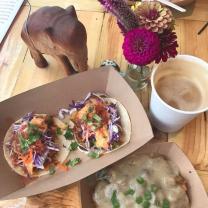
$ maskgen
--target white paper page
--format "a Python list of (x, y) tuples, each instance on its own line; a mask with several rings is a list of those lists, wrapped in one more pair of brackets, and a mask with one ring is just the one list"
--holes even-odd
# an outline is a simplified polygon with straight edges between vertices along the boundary
[(0, 43), (1, 43), (8, 30), (14, 19), (22, 4), (24, 0), (0, 0)]

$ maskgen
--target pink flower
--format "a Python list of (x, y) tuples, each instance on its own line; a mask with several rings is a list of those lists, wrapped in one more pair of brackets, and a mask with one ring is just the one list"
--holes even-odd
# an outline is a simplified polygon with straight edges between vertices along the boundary
[(138, 65), (143, 66), (148, 64), (155, 60), (155, 58), (159, 56), (160, 50), (160, 40), (157, 34), (148, 30), (144, 28), (136, 28), (126, 33), (124, 38), (124, 42), (122, 47), (123, 49), (123, 53), (126, 59), (129, 63)]
[(160, 42), (160, 52), (157, 57), (156, 56), (155, 62), (158, 63), (162, 60), (164, 62), (165, 62), (171, 57), (175, 57), (177, 55), (177, 51), (176, 49), (178, 46), (176, 33), (174, 32), (170, 29), (166, 29), (162, 34), (159, 34)]

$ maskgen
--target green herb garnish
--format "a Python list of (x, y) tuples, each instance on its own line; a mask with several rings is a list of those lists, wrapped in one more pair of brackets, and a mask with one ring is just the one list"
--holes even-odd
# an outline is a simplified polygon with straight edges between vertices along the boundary
[(124, 195), (133, 195), (135, 192), (135, 190), (131, 189), (130, 187), (125, 193), (124, 191)]
[(120, 208), (120, 204), (117, 198), (117, 194), (116, 190), (114, 190), (111, 198), (111, 202), (113, 206), (113, 208)]
[(57, 127), (56, 132), (57, 135), (62, 135), (62, 131), (61, 128)]
[(136, 179), (139, 184), (144, 185), (145, 183), (145, 181), (143, 177), (140, 177)]
[(100, 154), (98, 152), (94, 152), (92, 151), (88, 153), (88, 156), (94, 159), (96, 159), (100, 157)]
[(95, 107), (90, 106), (88, 109), (89, 114), (90, 113), (93, 112), (94, 108)]
[(152, 199), (152, 195), (150, 191), (146, 190), (148, 191), (145, 191), (144, 196), (145, 200), (149, 201), (150, 200)]
[(136, 202), (137, 204), (141, 204), (143, 202), (143, 198), (144, 197), (140, 196), (136, 198)]
[(80, 158), (76, 158), (72, 160), (70, 160), (64, 165), (74, 167), (75, 166), (81, 162), (81, 159)]
[(93, 119), (97, 121), (98, 122), (100, 122), (102, 119), (99, 115), (95, 114), (93, 115)]
[(86, 114), (82, 116), (82, 120), (87, 121), (87, 118)]
[(150, 202), (148, 201), (144, 201), (142, 205), (143, 207), (144, 208), (149, 208), (150, 206)]
[(20, 147), (22, 151), (27, 151), (29, 147), (29, 145), (26, 139), (20, 134), (18, 136), (20, 143)]
[(55, 167), (54, 166), (50, 166), (49, 169), (49, 174), (52, 175), (56, 172)]
[(77, 142), (75, 140), (73, 143), (72, 141), (69, 147), (70, 152), (71, 151), (75, 151), (78, 147), (79, 146)]
[(156, 193), (158, 191), (158, 187), (154, 184), (151, 184), (151, 188), (150, 186), (151, 192)]
[(170, 206), (170, 204), (168, 200), (166, 199), (163, 200), (162, 208), (169, 208)]
[(29, 122), (28, 125), (28, 132), (30, 133), (32, 131), (39, 131), (37, 126), (36, 126), (33, 124)]
[(74, 138), (72, 130), (69, 128), (67, 128), (66, 133), (64, 135), (67, 140), (72, 140)]

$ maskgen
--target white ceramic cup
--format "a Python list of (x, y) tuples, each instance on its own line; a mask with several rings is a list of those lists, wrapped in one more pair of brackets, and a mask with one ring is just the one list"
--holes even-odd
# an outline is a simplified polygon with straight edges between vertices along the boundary
[[(150, 119), (153, 125), (160, 130), (164, 132), (168, 132), (169, 133), (178, 131), (188, 123), (199, 114), (208, 110), (208, 63), (196, 57), (188, 55), (179, 55), (173, 59), (169, 59), (166, 63), (162, 63), (158, 64), (153, 67), (153, 71), (151, 77), (151, 82), (152, 90), (150, 104)], [(164, 101), (159, 95), (156, 88), (156, 80), (160, 73), (165, 73), (166, 66), (172, 70), (175, 70), (176, 73), (185, 70), (188, 75), (189, 75), (188, 79), (190, 80), (194, 79), (199, 83), (199, 87), (203, 88), (203, 104), (201, 108), (195, 110), (187, 111), (177, 109), (171, 106)], [(203, 76), (198, 77), (199, 71)], [(192, 75), (189, 74), (188, 71), (192, 71)]]

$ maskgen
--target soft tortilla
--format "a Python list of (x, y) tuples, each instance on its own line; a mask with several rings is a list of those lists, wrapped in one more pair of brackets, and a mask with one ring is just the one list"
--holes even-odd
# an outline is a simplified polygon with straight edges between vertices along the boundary
[[(10, 157), (8, 148), (6, 146), (7, 143), (11, 140), (12, 136), (13, 129), (13, 125), (11, 125), (6, 134), (4, 140), (3, 147), (5, 159), (6, 159), (10, 167), (17, 173), (22, 176), (27, 177), (28, 175), (23, 171), (22, 167), (13, 165)], [(68, 147), (70, 145), (70, 141), (65, 139), (66, 138), (62, 135), (59, 135), (56, 142), (59, 146), (60, 150), (61, 151), (57, 152), (56, 159), (61, 163), (62, 163), (66, 160), (67, 160), (69, 154), (69, 150), (66, 148), (64, 147)], [(33, 173), (34, 174), (29, 176), (31, 177), (38, 177), (49, 174), (49, 170), (43, 170), (39, 169), (39, 170)], [(19, 120), (14, 123), (20, 123), (21, 121), (21, 119), (19, 119)], [(34, 114), (37, 115), (47, 115), (45, 114)]]
[[(116, 104), (116, 106), (118, 110), (119, 116), (120, 114), (120, 119), (122, 131), (122, 135), (120, 139), (122, 143), (120, 146), (112, 150), (108, 150), (108, 151), (103, 150), (99, 153), (103, 154), (112, 152), (122, 147), (130, 142), (131, 134), (131, 123), (129, 115), (125, 107), (117, 100), (113, 98), (107, 97), (109, 96), (105, 94), (95, 93), (93, 94), (96, 95), (107, 101), (108, 101), (111, 103)], [(81, 143), (76, 139), (77, 143), (78, 141), (80, 151), (87, 153), (89, 153), (89, 150)]]

